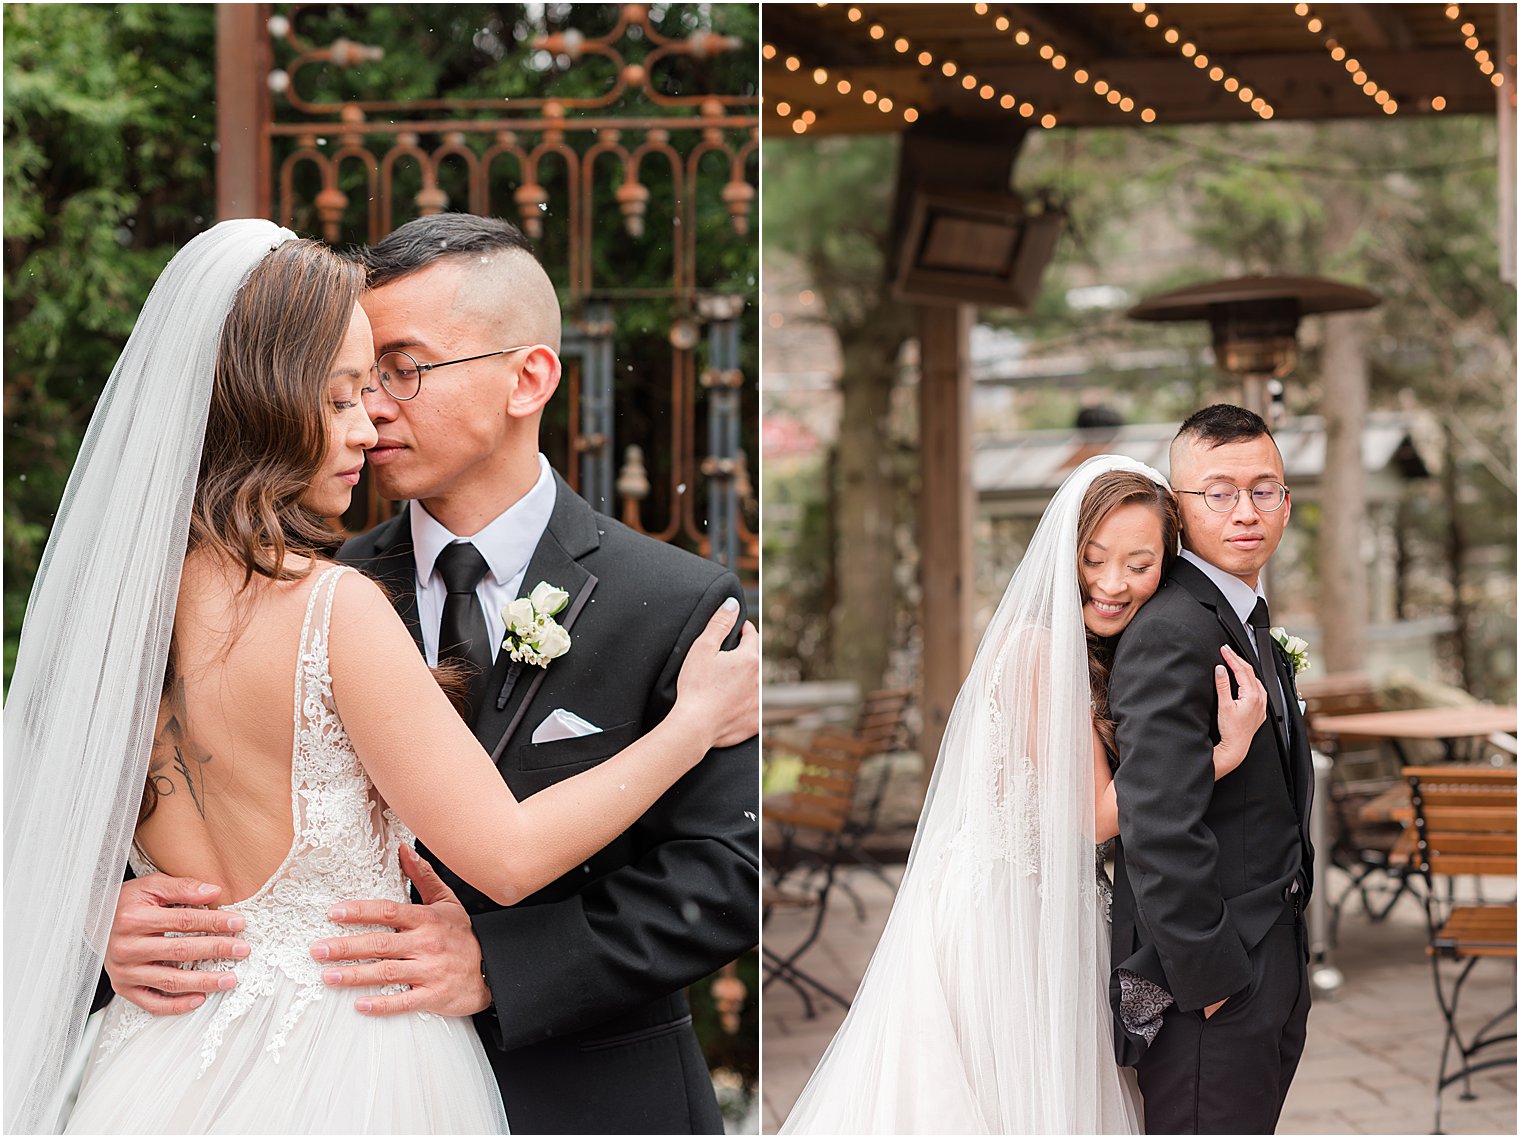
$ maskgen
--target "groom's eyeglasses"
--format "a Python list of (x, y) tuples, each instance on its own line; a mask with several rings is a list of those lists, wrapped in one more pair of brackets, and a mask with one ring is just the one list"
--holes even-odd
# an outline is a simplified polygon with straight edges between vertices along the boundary
[(409, 401), (420, 393), (423, 373), (445, 367), (525, 350), (536, 345), (519, 345), (492, 352), (438, 363), (420, 363), (408, 353), (400, 351), (392, 351), (382, 354), (371, 369), (371, 377), (379, 382), (392, 397), (399, 401)]
[(1234, 509), (1242, 493), (1249, 493), (1254, 508), (1269, 513), (1280, 508), (1289, 496), (1289, 489), (1276, 481), (1260, 481), (1247, 490), (1225, 482), (1210, 483), (1203, 491), (1175, 491), (1179, 493), (1201, 496), (1211, 511), (1221, 513), (1229, 512)]

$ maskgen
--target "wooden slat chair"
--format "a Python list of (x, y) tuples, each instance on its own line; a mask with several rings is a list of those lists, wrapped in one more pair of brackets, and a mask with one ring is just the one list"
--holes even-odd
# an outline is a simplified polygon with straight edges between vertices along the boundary
[[(867, 745), (866, 759), (887, 755), (904, 748), (906, 735), (905, 714), (913, 693), (912, 689), (885, 689), (871, 692), (863, 701), (857, 716), (854, 735)], [(848, 858), (864, 867), (895, 892), (895, 886), (886, 878), (882, 864), (864, 848), (864, 840), (877, 830), (881, 811), (891, 779), (892, 766), (884, 760), (870, 787), (862, 786), (857, 792), (857, 800), (863, 806), (853, 811), (845, 831), (844, 853)], [(846, 885), (862, 918), (863, 912), (860, 901)]]
[[(829, 745), (829, 741), (849, 737), (862, 753), (862, 762), (903, 748), (906, 712), (912, 689), (885, 689), (869, 693), (861, 703), (852, 729), (823, 728), (811, 738)], [(876, 831), (893, 770), (885, 761), (869, 783), (859, 773), (851, 790), (852, 801), (843, 831), (828, 841), (838, 843), (838, 856), (861, 865), (893, 892), (895, 888), (880, 862), (863, 847), (867, 838)], [(815, 787), (806, 787), (794, 792), (767, 797), (764, 806), (766, 817), (782, 827), (784, 857), (778, 857), (770, 868), (773, 884), (779, 884), (789, 873), (814, 867), (821, 857), (807, 856), (809, 843), (817, 841), (812, 835), (799, 838), (792, 824), (783, 820), (798, 803), (805, 807)], [(851, 898), (859, 920), (865, 917), (864, 903), (845, 879), (837, 884)]]
[[(1516, 904), (1460, 904), (1440, 897), (1435, 887), (1437, 878), (1476, 877), (1498, 876), (1512, 882), (1517, 869), (1515, 768), (1406, 767), (1403, 772), (1409, 786), (1416, 870), (1425, 880), (1425, 905), (1436, 996), (1446, 1025), (1436, 1086), (1435, 1133), (1441, 1133), (1441, 1098), (1445, 1088), (1461, 1080), (1464, 1100), (1473, 1099), (1470, 1076), (1478, 1071), (1515, 1064), (1515, 1055), (1478, 1060), (1474, 1056), (1489, 1047), (1516, 1040), (1515, 1031), (1491, 1035), (1516, 1013), (1514, 1001), (1465, 1040), (1456, 1023), (1461, 988), (1480, 959), (1491, 957), (1516, 960)], [(1459, 962), (1454, 976), (1443, 976), (1442, 961)], [(1447, 1070), (1454, 1049), (1461, 1065), (1457, 1070)]]
[(761, 990), (779, 978), (800, 994), (808, 1019), (816, 1014), (809, 990), (820, 993), (847, 1008), (850, 1002), (799, 968), (796, 961), (814, 944), (821, 932), (840, 863), (844, 859), (850, 814), (862, 764), (873, 745), (850, 732), (826, 729), (815, 733), (801, 757), (803, 766), (796, 791), (765, 804), (766, 818), (780, 827), (782, 839), (774, 858), (767, 860), (767, 880), (762, 897), (762, 926), (766, 925), (776, 908), (812, 908), (815, 916), (804, 940), (785, 953), (773, 949), (768, 939), (762, 946), (766, 971)]

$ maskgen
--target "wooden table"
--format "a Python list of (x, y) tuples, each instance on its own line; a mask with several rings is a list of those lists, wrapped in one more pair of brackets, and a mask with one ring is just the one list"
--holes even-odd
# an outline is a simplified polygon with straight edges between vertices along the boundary
[(1512, 706), (1469, 705), (1471, 706), (1379, 712), (1338, 716), (1315, 716), (1312, 723), (1314, 732), (1337, 739), (1354, 738), (1387, 740), (1396, 752), (1402, 765), (1413, 765), (1403, 746), (1404, 742), (1412, 740), (1439, 741), (1444, 745), (1447, 761), (1458, 759), (1459, 745), (1466, 740), (1483, 739), (1497, 732), (1513, 734), (1517, 731), (1517, 708)]

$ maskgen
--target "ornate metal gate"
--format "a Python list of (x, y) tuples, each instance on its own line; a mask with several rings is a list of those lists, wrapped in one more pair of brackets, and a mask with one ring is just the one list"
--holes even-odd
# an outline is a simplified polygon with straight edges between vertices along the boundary
[[(544, 446), (552, 462), (594, 506), (655, 537), (687, 546), (737, 569), (752, 586), (758, 571), (757, 507), (744, 446), (755, 438), (756, 265), (751, 220), (758, 170), (758, 44), (714, 30), (707, 15), (725, 6), (548, 5), (532, 16), (519, 6), (419, 7), (380, 6), (255, 4), (219, 6), (219, 206), (222, 216), (266, 215), (334, 243), (373, 242), (412, 217), (454, 208), (514, 219), (535, 242), (565, 307), (565, 394), (545, 417)], [(433, 36), (433, 23), (474, 18), (473, 55), (454, 66), (453, 87), (474, 59), (479, 75), (472, 91), (447, 97), (396, 98), (439, 54), (422, 48), (410, 60), (364, 42), (367, 31), (396, 38), (396, 19), (411, 20), (408, 35)], [(490, 66), (515, 46), (527, 61), (503, 85), (533, 90), (492, 92)], [(344, 523), (364, 529), (390, 512), (370, 489)], [(637, 278), (609, 280), (608, 257)], [(736, 91), (713, 91), (719, 72)], [(387, 12), (391, 27), (369, 26)]]

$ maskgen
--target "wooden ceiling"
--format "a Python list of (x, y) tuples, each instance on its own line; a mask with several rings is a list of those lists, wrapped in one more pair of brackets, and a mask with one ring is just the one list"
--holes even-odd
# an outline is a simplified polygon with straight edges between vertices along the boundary
[(1426, 114), (1495, 113), (1498, 94), (1514, 97), (1514, 5), (1218, 3), (976, 4), (764, 4), (763, 8), (765, 132), (772, 135), (892, 133), (925, 116), (940, 114), (997, 125), (1102, 126), (1376, 118)]

